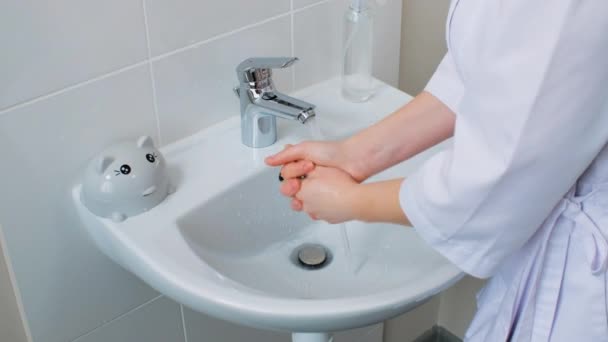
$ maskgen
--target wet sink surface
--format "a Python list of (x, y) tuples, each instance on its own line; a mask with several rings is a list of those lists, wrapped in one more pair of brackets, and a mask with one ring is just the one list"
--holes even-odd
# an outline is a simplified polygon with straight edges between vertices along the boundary
[[(340, 226), (310, 220), (306, 214), (290, 211), (287, 199), (279, 195), (276, 171), (262, 172), (237, 184), (208, 202), (196, 208), (177, 220), (177, 224), (189, 246), (197, 255), (221, 274), (241, 284), (271, 295), (292, 298), (325, 299), (364, 296), (401, 288), (406, 284), (424, 280), (425, 273), (445, 265), (445, 260), (424, 244), (412, 229), (390, 224), (368, 224), (352, 222), (346, 224), (350, 249), (350, 255), (345, 249)], [(306, 244), (322, 245), (329, 251), (330, 259), (322, 268), (314, 269), (302, 267), (293, 256), (299, 247)]]

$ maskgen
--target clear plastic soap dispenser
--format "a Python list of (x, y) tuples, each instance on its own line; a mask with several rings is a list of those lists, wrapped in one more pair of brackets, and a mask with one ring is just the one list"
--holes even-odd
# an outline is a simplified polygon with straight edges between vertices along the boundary
[(345, 98), (354, 102), (363, 102), (368, 100), (373, 94), (372, 62), (373, 42), (373, 21), (372, 10), (367, 0), (352, 0), (345, 16), (342, 79), (342, 93)]

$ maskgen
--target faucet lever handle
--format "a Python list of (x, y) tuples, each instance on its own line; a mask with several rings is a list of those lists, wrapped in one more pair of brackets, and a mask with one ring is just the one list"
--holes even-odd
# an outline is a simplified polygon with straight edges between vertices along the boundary
[(237, 72), (241, 73), (253, 69), (268, 69), (285, 68), (290, 66), (298, 60), (298, 57), (256, 57), (252, 58), (249, 58), (240, 63), (237, 67)]
[(258, 74), (258, 76), (265, 75), (269, 78), (271, 74), (270, 69), (285, 68), (290, 66), (299, 60), (297, 57), (255, 57), (253, 58), (248, 58), (239, 64), (236, 69), (237, 75), (240, 81), (245, 82), (251, 81), (251, 75)]

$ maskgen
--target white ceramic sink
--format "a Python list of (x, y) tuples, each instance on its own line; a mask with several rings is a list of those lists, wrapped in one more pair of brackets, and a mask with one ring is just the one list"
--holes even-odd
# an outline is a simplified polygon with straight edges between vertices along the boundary
[[(379, 322), (407, 311), (451, 285), (462, 276), (460, 271), (426, 245), (411, 228), (385, 224), (347, 223), (351, 252), (351, 263), (346, 256), (339, 226), (311, 221), (305, 214), (291, 212), (288, 201), (278, 193), (277, 170), (264, 166), (263, 158), (281, 149), (284, 144), (309, 139), (308, 128), (298, 123), (279, 120), (279, 141), (271, 147), (255, 150), (241, 145), (239, 115), (235, 112), (235, 117), (162, 149), (176, 191), (155, 208), (119, 223), (94, 216), (80, 202), (80, 187), (73, 189), (73, 197), (80, 216), (97, 245), (105, 254), (162, 293), (191, 308), (230, 321), (259, 328), (299, 332), (326, 332), (359, 327)], [(409, 96), (388, 86), (381, 86), (373, 100), (364, 104), (352, 104), (340, 99), (337, 80), (333, 80), (311, 87), (294, 95), (317, 105), (317, 121), (327, 136), (345, 136), (371, 124), (409, 100)], [(322, 244), (330, 253), (324, 268), (312, 270), (299, 267), (293, 252), (302, 244)], [(429, 151), (378, 176), (384, 178), (406, 175), (434, 151)]]

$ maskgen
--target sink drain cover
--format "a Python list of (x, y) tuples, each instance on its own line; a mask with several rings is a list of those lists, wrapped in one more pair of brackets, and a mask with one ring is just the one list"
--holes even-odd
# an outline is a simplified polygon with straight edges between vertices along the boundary
[(324, 247), (319, 245), (308, 245), (301, 247), (297, 255), (298, 257), (298, 261), (304, 266), (312, 268), (317, 268), (322, 266), (327, 260), (327, 253)]

